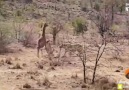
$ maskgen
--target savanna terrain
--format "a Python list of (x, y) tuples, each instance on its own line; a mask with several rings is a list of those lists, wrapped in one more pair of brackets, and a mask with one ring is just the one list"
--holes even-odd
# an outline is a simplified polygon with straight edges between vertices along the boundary
[[(129, 13), (125, 9), (125, 3), (128, 1), (120, 0), (81, 0), (0, 0), (0, 90), (117, 90), (117, 82), (122, 81), (129, 82), (125, 75), (125, 70), (129, 68)], [(40, 45), (39, 44), (39, 39), (42, 38), (41, 42), (45, 43), (45, 46), (40, 48), (39, 58), (37, 54), (37, 49)]]

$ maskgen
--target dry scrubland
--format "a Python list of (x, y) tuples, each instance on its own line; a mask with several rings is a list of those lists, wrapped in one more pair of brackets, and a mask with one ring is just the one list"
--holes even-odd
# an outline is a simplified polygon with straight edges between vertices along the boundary
[[(110, 17), (104, 18), (102, 12), (102, 17), (106, 20), (101, 23), (102, 19), (96, 19), (97, 13), (98, 12), (104, 11), (104, 3), (106, 3), (108, 7), (110, 13), (110, 6), (112, 1), (106, 2), (103, 0), (94, 0), (91, 4), (90, 0), (84, 1), (86, 0), (22, 0), (0, 0), (0, 90), (116, 90), (116, 84), (119, 80), (128, 81), (124, 75), (124, 71), (128, 68), (129, 62), (128, 63), (129, 55), (129, 41), (128, 34), (129, 36), (128, 27), (128, 14), (123, 9), (121, 2), (118, 0), (118, 6), (114, 4), (114, 12), (112, 10), (114, 17), (111, 23)], [(51, 60), (49, 60), (49, 55), (44, 48), (43, 51), (42, 56), (40, 52), (40, 58), (37, 57), (37, 41), (41, 36), (44, 23), (48, 23), (48, 27), (46, 29), (46, 39), (50, 41), (53, 51), (53, 56)], [(94, 83), (92, 83), (93, 79), (93, 74), (95, 67), (96, 60), (98, 60), (97, 66)], [(53, 44), (53, 36), (54, 30), (59, 30), (56, 36), (55, 44)], [(86, 72), (85, 78), (86, 82), (84, 80), (83, 71), (85, 65)], [(107, 27), (102, 32), (103, 28), (98, 28), (102, 26)], [(104, 39), (104, 35), (109, 38)], [(98, 24), (94, 23), (95, 20)], [(109, 23), (105, 22), (109, 20)], [(108, 16), (108, 11), (106, 12)], [(105, 34), (101, 33), (104, 32)]]

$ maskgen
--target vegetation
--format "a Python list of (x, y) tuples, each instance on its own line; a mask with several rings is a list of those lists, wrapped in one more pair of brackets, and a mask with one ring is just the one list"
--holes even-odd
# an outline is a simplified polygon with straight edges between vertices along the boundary
[(7, 52), (7, 47), (6, 46), (11, 43), (12, 43), (13, 39), (14, 41), (13, 34), (11, 31), (11, 27), (4, 27), (9, 25), (8, 24), (8, 23), (3, 22), (3, 24), (1, 21), (0, 26), (0, 53), (1, 53), (5, 52), (3, 53)]
[(75, 34), (85, 33), (83, 32), (87, 31), (87, 22), (83, 20), (85, 19), (80, 18), (78, 18), (72, 22), (72, 24), (75, 30)]
[[(0, 54), (6, 53), (5, 54), (9, 53), (11, 44), (18, 44), (23, 45), (22, 48), (24, 48), (28, 53), (30, 49), (33, 54), (29, 56), (29, 60), (35, 54), (34, 50), (35, 50), (37, 46), (37, 42), (41, 36), (42, 30), (44, 23), (48, 23), (48, 28), (46, 29), (46, 43), (45, 45), (46, 53), (49, 53), (47, 58), (44, 59), (44, 52), (43, 58), (42, 63), (38, 62), (38, 69), (44, 70), (47, 65), (49, 65), (48, 63), (53, 66), (51, 70), (55, 70), (59, 68), (64, 65), (65, 69), (67, 66), (71, 67), (78, 66), (78, 61), (76, 64), (76, 59), (81, 61), (83, 72), (83, 84), (82, 88), (91, 88), (87, 84), (91, 83), (96, 86), (97, 79), (102, 76), (97, 71), (100, 67), (100, 65), (104, 65), (106, 61), (110, 61), (108, 57), (114, 57), (112, 60), (120, 58), (115, 56), (120, 56), (121, 47), (120, 44), (124, 46), (129, 39), (128, 37), (129, 33), (129, 13), (125, 11), (125, 1), (123, 0), (65, 0), (0, 0)], [(39, 86), (46, 86), (46, 88), (51, 88), (55, 82), (51, 83), (48, 78), (44, 78), (43, 82), (40, 81), (38, 82)], [(25, 70), (23, 69), (27, 67), (22, 68), (22, 64), (17, 60), (13, 60), (19, 62), (14, 65), (13, 69), (20, 69)], [(61, 57), (62, 53), (62, 48), (66, 49), (65, 50), (65, 55), (67, 51), (69, 54), (64, 57)], [(12, 59), (5, 63), (9, 66), (14, 64)], [(31, 88), (31, 85), (26, 84), (22, 87), (27, 88)], [(81, 76), (76, 74), (76, 78), (70, 78), (77, 80)], [(54, 77), (55, 80), (58, 77), (51, 75), (50, 79)], [(105, 80), (106, 85), (109, 84), (108, 80)], [(102, 90), (113, 90), (111, 89), (104, 89), (104, 85)], [(37, 82), (38, 74), (37, 77), (33, 79)], [(48, 57), (51, 61), (45, 61)], [(112, 54), (107, 57), (106, 53)], [(71, 29), (74, 32), (69, 33)], [(35, 56), (33, 60), (37, 59)], [(19, 51), (23, 51), (20, 48)], [(60, 59), (61, 60), (57, 60), (57, 58)], [(120, 71), (119, 69), (115, 71)], [(64, 71), (60, 73), (65, 73)], [(88, 83), (88, 78), (90, 80)], [(126, 48), (129, 46), (125, 46)], [(59, 56), (57, 55), (59, 52)], [(67, 59), (68, 61), (66, 65)], [(30, 64), (29, 63), (28, 68)], [(58, 44), (57, 42), (58, 39)]]

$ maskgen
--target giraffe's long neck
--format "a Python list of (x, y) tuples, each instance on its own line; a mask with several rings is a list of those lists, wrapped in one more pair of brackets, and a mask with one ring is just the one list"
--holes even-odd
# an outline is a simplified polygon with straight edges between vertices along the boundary
[(43, 28), (42, 37), (46, 38), (45, 37), (45, 33), (46, 27), (44, 26)]

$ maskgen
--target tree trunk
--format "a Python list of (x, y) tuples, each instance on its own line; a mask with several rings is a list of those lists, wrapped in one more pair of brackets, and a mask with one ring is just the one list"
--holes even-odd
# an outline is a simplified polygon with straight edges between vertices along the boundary
[(86, 83), (86, 69), (84, 61), (83, 63), (83, 71), (84, 83)]
[(93, 3), (92, 5), (93, 1), (91, 0), (90, 1), (91, 8), (93, 8)]
[(122, 13), (123, 9), (122, 11), (122, 5), (120, 8), (121, 15)]
[[(98, 51), (96, 59), (96, 61), (93, 74), (92, 83), (93, 84), (94, 84), (96, 73), (97, 68), (98, 64), (98, 63), (104, 52), (106, 45), (106, 44), (105, 40), (104, 40), (101, 46)], [(100, 54), (100, 52), (102, 48), (102, 52)]]
[(53, 37), (53, 43), (55, 46), (56, 42), (56, 34), (54, 34)]
[(92, 83), (93, 84), (94, 84), (96, 73), (98, 62), (98, 60), (96, 60), (96, 61), (93, 74)]
[(114, 17), (114, 8), (113, 3), (111, 9), (112, 7), (112, 22), (111, 22), (113, 25)]

